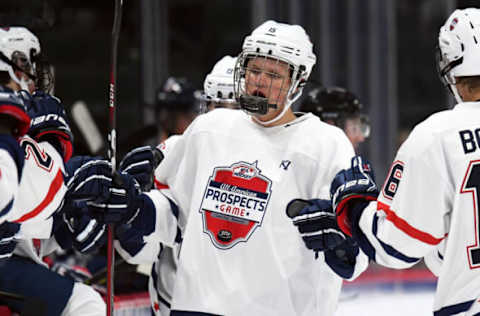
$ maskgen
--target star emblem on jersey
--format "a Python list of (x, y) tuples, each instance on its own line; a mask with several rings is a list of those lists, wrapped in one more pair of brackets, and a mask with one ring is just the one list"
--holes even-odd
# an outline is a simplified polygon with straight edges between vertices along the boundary
[(218, 167), (214, 168), (212, 176), (209, 178), (200, 209), (203, 217), (203, 231), (208, 234), (215, 247), (222, 249), (228, 249), (242, 241), (246, 242), (250, 237), (258, 226), (261, 226), (269, 200), (271, 192), (271, 180), (262, 175), (255, 162), (253, 164), (241, 161), (233, 164), (227, 167)]

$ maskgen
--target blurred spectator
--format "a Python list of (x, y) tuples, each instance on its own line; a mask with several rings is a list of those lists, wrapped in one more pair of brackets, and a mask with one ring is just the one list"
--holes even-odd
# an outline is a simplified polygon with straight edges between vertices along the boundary
[(185, 78), (169, 77), (164, 84), (162, 88), (157, 95), (158, 116), (160, 128), (160, 143), (173, 134), (182, 134), (188, 126), (199, 113), (200, 109), (201, 93), (200, 91), (195, 89), (190, 81)]

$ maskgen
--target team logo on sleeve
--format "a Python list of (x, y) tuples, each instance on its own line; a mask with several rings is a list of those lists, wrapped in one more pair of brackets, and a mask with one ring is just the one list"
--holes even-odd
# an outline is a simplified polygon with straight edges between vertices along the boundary
[(238, 162), (228, 167), (219, 167), (215, 168), (211, 177), (209, 178), (200, 209), (203, 217), (204, 232), (207, 233), (215, 246), (221, 249), (228, 249), (242, 241), (247, 241), (257, 227), (261, 225), (267, 208), (271, 191), (271, 180), (264, 176), (255, 164), (243, 162)]

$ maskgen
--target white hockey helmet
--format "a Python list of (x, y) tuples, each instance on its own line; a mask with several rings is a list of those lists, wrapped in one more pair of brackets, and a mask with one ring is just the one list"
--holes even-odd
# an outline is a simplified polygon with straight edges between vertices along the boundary
[(229, 107), (236, 107), (237, 103), (234, 94), (234, 89), (233, 74), (237, 58), (227, 55), (218, 61), (214, 66), (212, 70), (206, 77), (204, 83), (204, 101), (207, 103), (214, 103), (221, 106), (223, 104)]
[(480, 9), (470, 8), (461, 10), (457, 9), (450, 16), (440, 30), (438, 41), (437, 60), (437, 70), (442, 81), (450, 90), (458, 103), (463, 101), (456, 88), (456, 77), (475, 76), (480, 76)]
[(288, 88), (286, 101), (282, 112), (273, 119), (267, 122), (256, 121), (264, 125), (269, 124), (281, 118), (294, 101), (300, 97), (303, 87), (311, 73), (313, 67), (316, 62), (316, 57), (313, 51), (313, 46), (308, 35), (302, 27), (298, 25), (291, 25), (268, 20), (254, 30), (251, 35), (247, 36), (244, 41), (241, 54), (239, 56), (235, 67), (234, 78), (235, 97), (240, 104), (240, 107), (251, 114), (258, 114), (262, 115), (267, 113), (269, 108), (277, 108), (278, 104), (269, 104), (268, 98), (260, 96), (249, 96), (246, 91), (245, 80), (246, 69), (249, 59), (256, 57), (261, 57), (275, 60), (286, 63), (290, 66), (291, 85)]

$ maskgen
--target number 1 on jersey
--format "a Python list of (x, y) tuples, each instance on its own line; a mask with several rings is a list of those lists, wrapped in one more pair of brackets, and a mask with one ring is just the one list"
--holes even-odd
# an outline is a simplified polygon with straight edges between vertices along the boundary
[(462, 185), (460, 193), (472, 193), (473, 203), (474, 218), (475, 236), (475, 244), (467, 246), (467, 252), (470, 268), (471, 269), (480, 268), (480, 246), (478, 242), (480, 239), (479, 235), (480, 231), (480, 222), (479, 224), (480, 214), (479, 198), (480, 190), (480, 160), (476, 160), (470, 162)]

